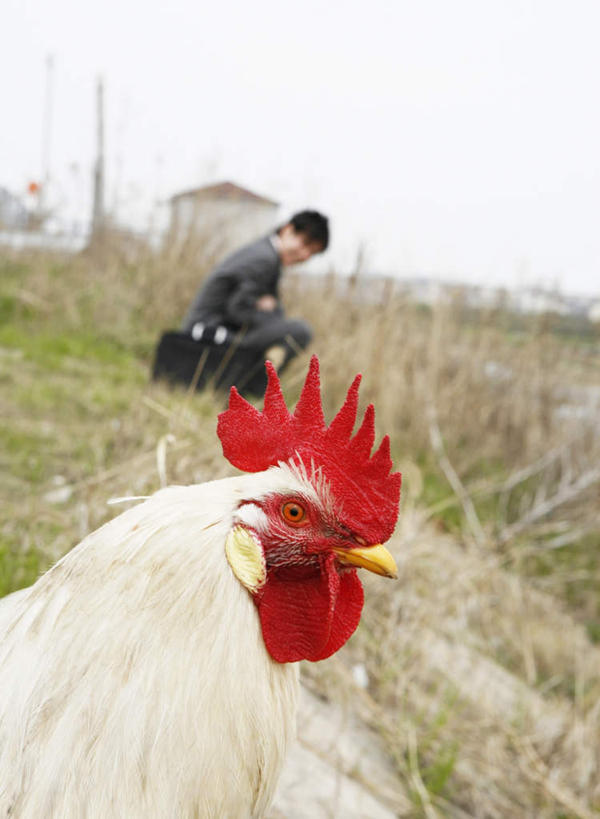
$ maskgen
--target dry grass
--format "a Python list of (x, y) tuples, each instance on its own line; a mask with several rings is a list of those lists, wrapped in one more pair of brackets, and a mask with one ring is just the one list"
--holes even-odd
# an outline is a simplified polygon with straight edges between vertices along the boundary
[[(401, 589), (382, 588), (369, 578), (363, 623), (355, 640), (328, 665), (307, 668), (315, 683), (335, 698), (346, 697), (359, 702), (364, 716), (384, 735), (407, 791), (428, 815), (506, 817), (593, 816), (600, 799), (600, 755), (597, 738), (600, 727), (600, 650), (590, 646), (585, 631), (555, 598), (537, 591), (521, 578), (500, 568), (493, 556), (467, 552), (452, 536), (442, 536), (423, 520), (421, 510), (406, 508), (392, 545), (401, 567)], [(364, 662), (371, 678), (368, 691), (357, 694), (350, 681), (350, 668)]]
[[(501, 310), (475, 316), (457, 302), (426, 311), (404, 301), (391, 286), (378, 301), (364, 283), (323, 282), (289, 275), (284, 291), (289, 313), (310, 316), (321, 361), (326, 413), (332, 416), (356, 371), (364, 372), (362, 403), (375, 402), (379, 430), (391, 433), (396, 460), (404, 474), (401, 522), (392, 543), (401, 567), (401, 585), (367, 580), (367, 604), (358, 635), (330, 662), (305, 667), (305, 680), (333, 699), (349, 699), (384, 736), (412, 810), (397, 807), (401, 815), (503, 817), (592, 816), (599, 808), (600, 651), (590, 639), (600, 632), (598, 548), (599, 411), (590, 388), (600, 388), (597, 346), (558, 338), (536, 322), (517, 333)], [(3, 441), (1, 493), (5, 512), (0, 520), (0, 555), (5, 572), (0, 594), (32, 580), (35, 574), (116, 511), (107, 498), (149, 493), (166, 481), (188, 483), (228, 473), (213, 432), (222, 395), (190, 395), (146, 382), (152, 349), (160, 330), (177, 325), (209, 261), (190, 248), (156, 254), (114, 246), (100, 258), (61, 260), (44, 256), (6, 260), (1, 274), (0, 381), (11, 388), (0, 393)], [(307, 361), (297, 361), (285, 380), (290, 402), (298, 393)], [(361, 662), (368, 669), (369, 687), (356, 689), (351, 668)]]

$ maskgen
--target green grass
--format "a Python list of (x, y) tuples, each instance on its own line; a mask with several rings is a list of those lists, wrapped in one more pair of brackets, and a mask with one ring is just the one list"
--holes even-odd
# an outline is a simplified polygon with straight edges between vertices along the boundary
[(0, 327), (0, 346), (20, 350), (25, 359), (34, 362), (50, 371), (64, 368), (65, 360), (71, 359), (116, 365), (120, 369), (128, 364), (134, 357), (127, 347), (113, 339), (84, 330), (61, 331), (58, 327), (51, 331), (33, 332), (29, 329), (11, 324)]
[(432, 760), (424, 767), (422, 775), (424, 784), (429, 794), (435, 796), (440, 796), (445, 794), (445, 790), (449, 782), (458, 757), (459, 745), (457, 741), (452, 741), (442, 745), (437, 751)]
[(419, 753), (424, 757), (421, 767), (423, 781), (429, 794), (433, 796), (439, 796), (444, 795), (459, 755), (459, 744), (457, 740), (447, 741), (444, 737), (444, 729), (451, 718), (455, 718), (457, 709), (459, 705), (459, 693), (452, 687), (443, 692), (438, 710), (428, 721), (420, 737)]
[[(140, 399), (148, 380), (148, 363), (124, 342), (105, 333), (92, 331), (84, 319), (79, 326), (63, 322), (61, 314), (37, 315), (34, 307), (27, 305), (10, 292), (28, 273), (22, 265), (0, 265), (0, 276), (6, 275), (0, 296), (0, 495), (3, 501), (0, 516), (0, 596), (29, 584), (75, 541), (71, 513), (65, 517), (61, 507), (44, 501), (44, 497), (58, 487), (56, 481), (76, 484), (115, 464), (123, 454), (117, 439), (120, 421)], [(58, 278), (62, 270), (57, 266), (47, 274)], [(74, 494), (73, 503), (80, 502)], [(130, 438), (135, 442), (135, 430)]]
[[(0, 462), (5, 472), (32, 485), (42, 483), (58, 472), (63, 473), (67, 463), (69, 469), (88, 474), (103, 464), (104, 458), (98, 456), (92, 440), (115, 419), (125, 413), (140, 388), (147, 383), (148, 373), (144, 364), (129, 351), (113, 341), (82, 331), (29, 333), (20, 327), (8, 325), (0, 329), (0, 348), (20, 352), (18, 357), (5, 356), (0, 360), (2, 381), (10, 387), (10, 395), (1, 404), (3, 419), (0, 423)], [(105, 441), (100, 448), (105, 450), (108, 445)]]
[(0, 460), (3, 470), (9, 471), (18, 478), (31, 483), (38, 483), (44, 479), (47, 454), (51, 440), (50, 436), (39, 433), (28, 433), (19, 431), (14, 425), (0, 422)]
[(0, 597), (18, 589), (26, 587), (32, 584), (42, 572), (49, 568), (54, 561), (53, 557), (47, 550), (47, 545), (55, 541), (60, 534), (61, 528), (57, 522), (40, 521), (28, 522), (26, 530), (24, 526), (11, 527), (4, 525), (0, 531)]
[(598, 555), (600, 551), (600, 532), (590, 533), (571, 543), (545, 552), (542, 547), (538, 553), (523, 560), (522, 571), (533, 577), (553, 579), (553, 592), (558, 594), (573, 611), (581, 611), (590, 638), (595, 642), (600, 642), (600, 575), (598, 571)]

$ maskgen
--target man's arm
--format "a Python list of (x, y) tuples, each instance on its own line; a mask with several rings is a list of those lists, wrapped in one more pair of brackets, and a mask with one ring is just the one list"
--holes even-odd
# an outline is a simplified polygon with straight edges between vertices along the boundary
[(251, 326), (261, 325), (276, 315), (284, 315), (279, 303), (277, 292), (280, 266), (276, 252), (268, 239), (264, 239), (244, 250), (231, 259), (230, 274), (235, 281), (225, 305), (225, 320), (233, 324)]
[(208, 320), (212, 322), (248, 327), (260, 324), (279, 313), (277, 290), (280, 268), (279, 258), (273, 246), (268, 238), (264, 238), (235, 252), (221, 262), (210, 275), (197, 295), (184, 323), (185, 330), (189, 331), (195, 322)]
[(254, 276), (246, 274), (227, 302), (226, 309), (226, 319), (234, 324), (252, 326), (263, 323), (274, 315), (282, 314), (281, 308), (274, 292), (272, 283), (264, 276)]

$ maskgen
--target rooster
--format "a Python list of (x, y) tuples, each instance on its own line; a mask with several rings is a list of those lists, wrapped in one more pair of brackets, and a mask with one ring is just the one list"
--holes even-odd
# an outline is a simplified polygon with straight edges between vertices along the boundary
[(92, 533), (27, 590), (0, 601), (0, 817), (80, 819), (116, 817), (261, 817), (269, 806), (286, 750), (294, 734), (299, 660), (319, 661), (336, 652), (354, 632), (361, 616), (363, 593), (356, 567), (390, 577), (397, 575), (394, 560), (382, 544), (392, 534), (398, 514), (400, 473), (393, 473), (388, 436), (373, 455), (374, 412), (371, 404), (354, 436), (360, 376), (356, 377), (336, 418), (326, 427), (321, 404), (318, 361), (314, 356), (294, 414), (288, 412), (274, 368), (267, 362), (268, 381), (262, 413), (232, 389), (228, 409), (218, 417), (218, 432), (226, 459), (247, 474), (194, 486), (165, 488)]

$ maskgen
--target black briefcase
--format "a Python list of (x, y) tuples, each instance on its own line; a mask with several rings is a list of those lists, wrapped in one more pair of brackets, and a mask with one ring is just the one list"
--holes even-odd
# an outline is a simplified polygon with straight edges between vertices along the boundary
[(153, 380), (164, 379), (174, 384), (179, 384), (199, 390), (209, 387), (221, 390), (227, 390), (234, 384), (242, 394), (262, 396), (266, 387), (266, 376), (262, 351), (243, 346), (234, 334), (228, 333), (226, 338), (218, 343), (212, 334), (197, 341), (187, 334), (171, 331), (162, 335), (156, 349), (152, 373)]

